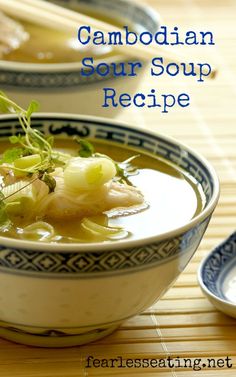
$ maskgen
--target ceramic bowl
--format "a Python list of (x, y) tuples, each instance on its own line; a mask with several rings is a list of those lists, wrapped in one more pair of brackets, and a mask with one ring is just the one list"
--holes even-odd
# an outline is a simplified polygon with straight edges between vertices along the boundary
[(199, 283), (203, 292), (216, 308), (232, 317), (236, 318), (236, 231), (234, 233), (210, 253), (202, 262), (199, 268), (198, 275)]
[[(206, 229), (218, 199), (219, 185), (215, 172), (205, 160), (193, 151), (173, 140), (151, 132), (100, 118), (61, 114), (39, 114), (32, 119), (32, 125), (42, 131), (58, 137), (67, 138), (77, 135), (109, 143), (111, 148), (115, 145), (132, 146), (138, 151), (145, 152), (176, 164), (187, 172), (190, 176), (194, 176), (205, 195), (206, 203), (202, 212), (180, 228), (159, 235), (138, 240), (126, 240), (89, 244), (53, 244), (0, 238), (0, 298), (1, 302), (0, 315), (0, 336), (22, 343), (39, 346), (54, 347), (78, 345), (101, 338), (119, 326), (122, 321), (143, 311), (164, 294), (188, 263), (197, 248)], [(13, 116), (3, 116), (0, 120), (0, 137), (4, 138), (19, 131), (19, 121)]]
[[(40, 111), (47, 111), (84, 114), (89, 115), (96, 115), (108, 117), (114, 117), (121, 108), (106, 108), (102, 107), (103, 101), (103, 93), (102, 89), (107, 86), (115, 89), (118, 94), (124, 92), (124, 86), (129, 94), (135, 93), (137, 88), (145, 73), (145, 63), (142, 70), (137, 77), (114, 78), (112, 74), (104, 80), (101, 76), (95, 75), (88, 77), (82, 77), (81, 72), (82, 62), (75, 63), (55, 64), (28, 64), (18, 62), (0, 61), (0, 88), (7, 92), (8, 96), (24, 107), (34, 98), (36, 100), (40, 102)], [(154, 33), (158, 30), (160, 23), (158, 14), (146, 5), (144, 6), (129, 0), (69, 0), (65, 2), (64, 0), (57, 0), (58, 3), (68, 7), (73, 5), (77, 2), (83, 7), (90, 9), (98, 14), (105, 14), (115, 20), (121, 20), (123, 25), (133, 25), (135, 32), (147, 31)], [(109, 58), (97, 60), (97, 64), (105, 61), (107, 64), (123, 62), (127, 65), (127, 60), (132, 61), (132, 58), (128, 58), (120, 55), (120, 53)]]

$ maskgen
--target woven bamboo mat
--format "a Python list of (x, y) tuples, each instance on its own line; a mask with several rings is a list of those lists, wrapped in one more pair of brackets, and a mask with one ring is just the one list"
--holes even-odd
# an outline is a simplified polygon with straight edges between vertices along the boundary
[[(194, 258), (174, 286), (159, 302), (140, 315), (127, 321), (112, 335), (96, 343), (71, 349), (51, 350), (29, 348), (0, 340), (0, 376), (9, 377), (66, 377), (89, 376), (152, 376), (156, 373), (160, 376), (192, 377), (203, 375), (207, 377), (220, 376), (236, 376), (236, 321), (218, 312), (204, 297), (197, 283), (196, 273), (200, 260), (215, 246), (235, 229), (236, 221), (236, 140), (235, 113), (235, 89), (234, 78), (236, 71), (233, 47), (236, 43), (233, 33), (235, 29), (236, 2), (232, 0), (151, 0), (147, 1), (161, 13), (165, 24), (193, 30), (213, 30), (216, 38), (216, 48), (202, 48), (190, 53), (198, 54), (201, 62), (202, 53), (219, 67), (219, 73), (216, 80), (197, 85), (193, 80), (177, 78), (174, 82), (165, 77), (152, 82), (146, 78), (139, 91), (147, 91), (152, 87), (164, 91), (173, 90), (190, 92), (192, 97), (192, 106), (181, 111), (175, 110), (167, 115), (144, 110), (140, 112), (132, 111), (125, 112), (120, 119), (175, 137), (205, 155), (214, 166), (221, 180), (221, 199), (206, 234)], [(125, 358), (139, 358), (175, 356), (193, 359), (197, 357), (207, 358), (232, 357), (233, 368), (211, 369), (200, 371), (192, 371), (188, 369), (162, 370), (150, 369), (84, 369), (85, 360), (88, 355), (110, 358), (118, 356)]]

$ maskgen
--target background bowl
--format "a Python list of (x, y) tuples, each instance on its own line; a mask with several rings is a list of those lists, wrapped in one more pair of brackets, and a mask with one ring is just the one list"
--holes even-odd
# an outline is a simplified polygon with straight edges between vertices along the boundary
[[(123, 92), (125, 87), (127, 92), (131, 94), (135, 92), (145, 72), (144, 66), (137, 77), (114, 78), (114, 76), (106, 77), (105, 81), (103, 77), (96, 75), (86, 78), (81, 75), (81, 62), (76, 63), (48, 64), (35, 64), (5, 61), (0, 61), (0, 88), (7, 92), (8, 96), (24, 107), (34, 98), (41, 103), (40, 111), (49, 111), (58, 112), (75, 113), (113, 117), (119, 111), (121, 107), (115, 108), (102, 108), (103, 96), (102, 88), (107, 86), (115, 89), (118, 94)], [(65, 2), (64, 0), (56, 1), (67, 7), (72, 6), (78, 2), (80, 6), (99, 14), (105, 15), (115, 20), (120, 20), (123, 25), (133, 25), (133, 28), (136, 32), (147, 31), (154, 33), (158, 30), (160, 23), (158, 14), (146, 5), (145, 6), (124, 0), (118, 0), (114, 1), (106, 0), (94, 0), (90, 1), (84, 0), (69, 0)], [(117, 63), (131, 61), (133, 59), (117, 54), (111, 57), (98, 59), (97, 64), (103, 61), (110, 65), (113, 62)]]
[[(194, 176), (206, 196), (206, 203), (202, 212), (182, 227), (160, 235), (139, 240), (126, 240), (92, 244), (53, 244), (0, 238), (0, 277), (1, 321), (0, 336), (27, 344), (43, 346), (68, 346), (86, 343), (104, 336), (114, 330), (122, 321), (143, 311), (161, 297), (184, 269), (196, 250), (206, 229), (219, 195), (219, 184), (214, 171), (206, 161), (186, 147), (166, 137), (103, 119), (62, 114), (40, 114), (32, 118), (32, 124), (40, 130), (62, 138), (77, 135), (105, 141), (111, 145), (132, 146), (138, 151), (160, 156), (167, 161), (173, 162), (186, 171), (190, 176)], [(19, 123), (15, 116), (5, 116), (0, 118), (0, 137), (4, 138), (19, 131)]]

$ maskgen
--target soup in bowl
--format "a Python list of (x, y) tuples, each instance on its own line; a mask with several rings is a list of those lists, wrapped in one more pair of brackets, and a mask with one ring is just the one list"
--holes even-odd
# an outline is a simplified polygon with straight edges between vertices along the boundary
[(83, 344), (100, 338), (112, 332), (126, 319), (145, 310), (163, 295), (187, 265), (200, 243), (218, 199), (219, 193), (219, 183), (213, 168), (198, 154), (174, 140), (157, 134), (113, 121), (94, 117), (60, 114), (39, 114), (32, 117), (32, 126), (52, 147), (51, 151), (55, 164), (52, 170), (44, 167), (44, 173), (35, 177), (33, 169), (38, 163), (36, 151), (21, 156), (7, 141), (10, 136), (12, 143), (22, 143), (23, 149), (32, 139), (23, 138), (22, 127), (15, 115), (2, 116), (0, 120), (0, 139), (2, 188), (1, 207), (1, 220), (4, 213), (7, 217), (1, 228), (0, 246), (0, 297), (2, 302), (0, 316), (0, 335), (7, 339), (30, 345), (49, 347), (61, 347)]
[[(11, 50), (1, 57), (1, 38), (0, 42), (0, 87), (7, 91), (11, 98), (23, 106), (27, 106), (31, 99), (36, 97), (41, 104), (41, 111), (49, 111), (86, 114), (113, 117), (120, 108), (103, 108), (103, 88), (107, 86), (114, 88), (118, 95), (123, 92), (124, 85), (129, 93), (135, 93), (143, 76), (144, 69), (135, 77), (114, 77), (113, 68), (114, 63), (119, 68), (119, 64), (124, 64), (125, 73), (129, 71), (128, 61), (135, 60), (121, 54), (108, 46), (87, 47), (80, 44), (77, 40), (77, 33), (75, 29), (75, 35), (63, 33), (24, 22), (20, 22), (28, 36), (24, 39), (24, 34), (19, 48)], [(95, 0), (91, 1), (81, 0), (57, 0), (57, 4), (73, 9), (84, 14), (94, 16), (99, 19), (121, 27), (126, 26), (138, 33), (144, 31), (154, 33), (158, 30), (160, 23), (158, 14), (149, 7), (127, 0), (118, 0), (114, 2), (109, 0)], [(106, 63), (105, 70), (109, 72), (104, 76), (104, 64), (100, 74), (96, 72), (89, 76), (82, 75), (80, 70), (90, 71), (92, 68), (87, 68), (81, 62), (84, 57), (93, 57), (93, 64), (87, 60), (87, 65), (91, 66), (95, 71), (100, 63)]]

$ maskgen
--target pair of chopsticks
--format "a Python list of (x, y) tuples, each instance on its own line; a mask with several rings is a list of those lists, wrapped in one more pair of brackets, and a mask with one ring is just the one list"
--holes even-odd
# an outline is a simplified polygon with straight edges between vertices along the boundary
[[(92, 30), (101, 30), (105, 34), (109, 32), (120, 32), (124, 37), (125, 35), (123, 30), (112, 25), (106, 22), (101, 21), (91, 17), (43, 0), (0, 0), (0, 10), (13, 17), (49, 28), (58, 30), (69, 33), (77, 33), (78, 27), (84, 25), (89, 25)], [(122, 46), (118, 45), (113, 46), (114, 49), (118, 50), (121, 54), (138, 58), (144, 60), (152, 58), (157, 56), (157, 51), (151, 46), (144, 46), (138, 43), (131, 46), (123, 45)], [(177, 63), (186, 61), (186, 57), (175, 53), (161, 46), (158, 46), (158, 55), (163, 55), (161, 56), (171, 63), (173, 61)], [(213, 79), (216, 75), (216, 71), (213, 67), (211, 73), (208, 77)], [(199, 70), (198, 64), (195, 69)]]

